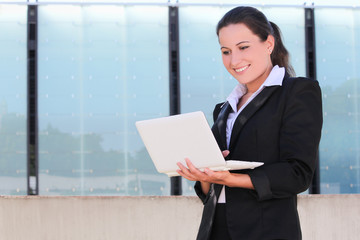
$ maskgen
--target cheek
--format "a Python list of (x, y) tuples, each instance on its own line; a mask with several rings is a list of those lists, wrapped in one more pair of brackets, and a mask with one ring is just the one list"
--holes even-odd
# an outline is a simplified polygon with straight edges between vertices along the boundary
[(227, 68), (229, 67), (230, 61), (228, 56), (223, 55), (222, 58), (223, 65)]
[(258, 61), (262, 61), (266, 62), (269, 58), (270, 60), (270, 55), (268, 54), (268, 50), (264, 48), (260, 48), (262, 49), (259, 49), (259, 52), (258, 50), (255, 56), (257, 56)]
[(270, 58), (270, 56), (262, 51), (258, 51), (252, 55), (254, 56), (253, 58), (254, 62), (256, 62), (259, 67), (263, 67), (264, 65), (268, 65), (268, 61)]

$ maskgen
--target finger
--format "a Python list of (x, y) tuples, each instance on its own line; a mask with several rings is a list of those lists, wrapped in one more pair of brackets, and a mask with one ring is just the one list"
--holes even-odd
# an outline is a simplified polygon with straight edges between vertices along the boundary
[(190, 174), (189, 170), (187, 170), (189, 169), (185, 167), (182, 163), (178, 162), (177, 164), (181, 171), (185, 174)]
[(185, 161), (187, 165), (189, 170), (190, 170), (190, 172), (194, 174), (198, 174), (202, 173), (199, 169), (194, 166), (190, 160), (191, 159), (185, 158)]
[(185, 160), (187, 165), (189, 169), (189, 171), (192, 177), (198, 181), (208, 182), (209, 181), (209, 177), (202, 171), (204, 170), (200, 170), (193, 165), (191, 161), (187, 158)]
[(196, 179), (195, 179), (190, 176), (186, 174), (185, 175), (183, 171), (182, 173), (182, 171), (178, 169), (177, 172), (179, 175), (187, 179), (188, 180), (192, 181), (196, 181)]
[(226, 150), (222, 151), (222, 153), (224, 158), (229, 155), (230, 151), (229, 150)]
[(179, 174), (189, 180), (195, 181), (194, 175), (193, 177), (192, 174), (189, 170), (189, 169), (185, 167), (182, 163), (178, 162), (177, 164), (180, 169), (176, 171), (179, 173)]

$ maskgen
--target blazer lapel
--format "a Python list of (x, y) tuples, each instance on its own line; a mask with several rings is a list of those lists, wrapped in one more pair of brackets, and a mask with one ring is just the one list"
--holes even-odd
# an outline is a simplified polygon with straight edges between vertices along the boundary
[(230, 105), (229, 102), (226, 102), (221, 108), (220, 112), (212, 128), (213, 134), (214, 134), (219, 146), (223, 150), (227, 149), (226, 138), (226, 130), (227, 118), (231, 110), (232, 110)]
[(254, 113), (256, 113), (272, 94), (279, 86), (273, 86), (269, 87), (266, 87), (248, 104), (241, 112), (237, 118), (234, 124), (231, 136), (229, 149), (232, 149), (231, 148), (238, 136), (242, 128), (245, 124), (251, 117)]

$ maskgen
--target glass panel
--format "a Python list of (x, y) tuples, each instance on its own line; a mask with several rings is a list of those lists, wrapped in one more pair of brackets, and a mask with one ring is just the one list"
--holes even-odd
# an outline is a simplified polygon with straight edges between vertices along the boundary
[(310, 1), (312, 2), (317, 6), (355, 6), (355, 5), (359, 6), (359, 0), (344, 0), (340, 1), (336, 0), (317, 0), (315, 1)]
[[(9, 3), (14, 4), (15, 1), (15, 4), (19, 3), (20, 4), (28, 2), (28, 0), (15, 0), (17, 1), (13, 0), (0, 0), (0, 5), (3, 10), (5, 6), (5, 10), (6, 9), (12, 10), (15, 8), (7, 8), (6, 4)], [(17, 7), (18, 6), (14, 7), (17, 8)], [(18, 11), (16, 10), (14, 10), (14, 11)], [(2, 5), (3, 4), (5, 5)]]
[(105, 0), (101, 1), (97, 0), (32, 0), (42, 3), (66, 3), (80, 3), (85, 4), (83, 3), (96, 4), (100, 4), (98, 5), (104, 4), (106, 5), (110, 3), (113, 4), (120, 3), (145, 4), (164, 4), (168, 3), (168, 0)]
[(349, 7), (355, 6), (359, 6), (359, 0), (341, 0), (343, 1), (335, 0), (314, 0), (310, 1), (298, 0), (290, 0), (292, 1), (286, 0), (243, 0), (240, 2), (237, 0), (205, 0), (207, 1), (201, 0), (176, 0), (181, 4), (197, 4), (208, 5), (212, 4), (221, 5), (232, 5), (236, 6), (240, 5), (263, 6), (271, 5), (296, 6), (313, 6), (311, 5), (320, 6), (351, 6)]
[(322, 87), (323, 99), (324, 122), (320, 147), (321, 181), (321, 193), (360, 193), (360, 158), (359, 135), (360, 131), (359, 120), (359, 115), (360, 111), (359, 106), (360, 88), (359, 84), (360, 78), (359, 68), (360, 70), (360, 11), (353, 9), (328, 9), (324, 8), (315, 10), (316, 30), (317, 76)]
[[(224, 67), (222, 63), (221, 54), (215, 30), (217, 23), (226, 12), (232, 8), (193, 6), (182, 6), (179, 11), (180, 19), (180, 37), (181, 103), (182, 112), (188, 112), (202, 110), (205, 114), (211, 126), (213, 124), (212, 112), (216, 103), (223, 102), (237, 83)], [(305, 64), (304, 8), (282, 8), (261, 8), (270, 21), (275, 22), (282, 30), (284, 43), (291, 54), (292, 64), (298, 76), (305, 76)], [(193, 183), (183, 180), (183, 189), (184, 195), (193, 194)]]
[(166, 195), (170, 193), (168, 176), (157, 173), (135, 128), (135, 121), (169, 114), (168, 77), (168, 7), (144, 6), (115, 6), (103, 5), (71, 6), (63, 5), (41, 6), (39, 8), (39, 126), (40, 194), (85, 195)]
[(23, 195), (27, 194), (27, 138), (26, 129), (27, 107), (27, 85), (26, 70), (27, 58), (26, 54), (27, 50), (26, 46), (27, 18), (27, 7), (14, 5), (0, 5), (0, 44), (0, 82), (1, 86), (0, 91), (0, 195)]
[(238, 6), (242, 4), (245, 5), (272, 5), (288, 5), (286, 6), (293, 5), (303, 5), (305, 1), (303, 0), (290, 0), (292, 1), (286, 0), (243, 0), (240, 2), (237, 0), (205, 0), (207, 1), (201, 0), (178, 0), (179, 3), (200, 4), (205, 4), (203, 5), (210, 4), (216, 4), (220, 5), (225, 4), (234, 4), (234, 6)]

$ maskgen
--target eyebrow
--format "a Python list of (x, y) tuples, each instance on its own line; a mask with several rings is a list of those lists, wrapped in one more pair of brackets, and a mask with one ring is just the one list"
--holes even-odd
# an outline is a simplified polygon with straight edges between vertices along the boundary
[(238, 43), (237, 42), (236, 46), (241, 44), (244, 43), (249, 43), (249, 41), (242, 41)]
[[(237, 46), (243, 43), (248, 43), (251, 41), (241, 41), (237, 43), (236, 46)], [(222, 46), (221, 49), (226, 48), (227, 48), (229, 47)]]

